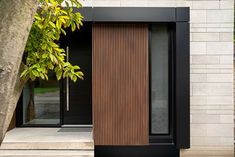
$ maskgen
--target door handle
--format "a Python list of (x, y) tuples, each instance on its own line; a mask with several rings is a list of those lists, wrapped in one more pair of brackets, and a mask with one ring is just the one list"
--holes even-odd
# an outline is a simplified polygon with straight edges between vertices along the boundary
[[(69, 111), (70, 110), (69, 97), (69, 79), (70, 78), (66, 77), (66, 111)], [(67, 45), (66, 50), (66, 61), (69, 61), (69, 48)]]

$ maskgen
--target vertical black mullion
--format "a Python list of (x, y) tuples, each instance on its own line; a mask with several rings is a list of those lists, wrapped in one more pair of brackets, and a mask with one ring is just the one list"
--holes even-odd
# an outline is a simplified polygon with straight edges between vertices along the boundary
[(175, 109), (176, 117), (176, 144), (177, 148), (189, 148), (190, 146), (190, 99), (189, 95), (190, 91), (189, 80), (189, 70), (190, 72), (189, 66), (190, 68), (189, 61), (189, 23), (187, 22), (176, 22), (176, 47), (175, 64), (176, 62), (175, 69), (175, 75), (176, 80), (175, 85), (176, 89), (175, 90), (175, 103), (176, 111)]
[(175, 75), (176, 71), (176, 67), (175, 69), (176, 62), (175, 58), (176, 54), (176, 23), (173, 23), (171, 26), (171, 42), (172, 40), (171, 47), (172, 51), (171, 52), (171, 95), (172, 111), (172, 136), (173, 142), (175, 145), (176, 137), (176, 105), (175, 101), (176, 93), (175, 95), (176, 89), (175, 91), (176, 87), (176, 73)]
[(63, 79), (59, 81), (60, 91), (60, 125), (64, 124), (63, 123), (63, 113), (64, 99), (64, 92), (65, 94), (64, 89), (65, 91), (64, 84), (64, 79)]
[(174, 114), (174, 109), (173, 111), (174, 105), (174, 98), (173, 100), (174, 89), (173, 85), (174, 85), (173, 81), (174, 81), (173, 75), (174, 69), (173, 71), (174, 59), (173, 61), (174, 49), (173, 45), (174, 43), (173, 32), (174, 28), (173, 28), (172, 24), (168, 24), (168, 113), (169, 111), (168, 116), (169, 126), (168, 131), (171, 138), (172, 136), (172, 142), (175, 142), (173, 141), (173, 137), (174, 129), (173, 131), (174, 124), (173, 120)]
[[(66, 93), (66, 88), (65, 84), (66, 86), (65, 79), (63, 78), (59, 81), (60, 87), (60, 126), (64, 124), (64, 110)], [(62, 35), (59, 42), (60, 42), (60, 46), (64, 49), (66, 50), (67, 38), (67, 36)]]
[(18, 127), (22, 125), (23, 123), (23, 92), (22, 90), (22, 94), (21, 94), (16, 107), (16, 127)]
[(152, 133), (151, 131), (152, 129), (152, 103), (151, 96), (152, 86), (151, 81), (152, 75), (151, 68), (152, 70), (151, 65), (151, 36), (152, 24), (149, 24), (148, 40), (148, 52), (149, 58), (148, 56), (149, 71), (149, 135), (153, 134)]

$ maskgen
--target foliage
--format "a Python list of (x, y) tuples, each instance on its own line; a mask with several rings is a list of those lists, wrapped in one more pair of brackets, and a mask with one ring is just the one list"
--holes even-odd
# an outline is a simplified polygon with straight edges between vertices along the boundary
[[(81, 8), (81, 4), (76, 0), (59, 0), (40, 0), (40, 7), (35, 15), (31, 30), (28, 39), (25, 50), (26, 56), (26, 61), (25, 63), (27, 67), (21, 74), (21, 78), (28, 78), (34, 80), (37, 78), (44, 79), (48, 80), (48, 71), (56, 72), (55, 73), (59, 81), (63, 77), (68, 77), (72, 80), (76, 82), (77, 78), (83, 79), (83, 74), (80, 69), (80, 67), (76, 65), (72, 65), (65, 60), (65, 50), (59, 46), (58, 42), (60, 38), (61, 33), (66, 34), (66, 28), (70, 27), (72, 31), (74, 31), (82, 26), (82, 22), (83, 16), (78, 12), (74, 13), (72, 6), (73, 7)], [(66, 4), (66, 7), (62, 7), (62, 4)], [(70, 6), (68, 5), (70, 1)]]

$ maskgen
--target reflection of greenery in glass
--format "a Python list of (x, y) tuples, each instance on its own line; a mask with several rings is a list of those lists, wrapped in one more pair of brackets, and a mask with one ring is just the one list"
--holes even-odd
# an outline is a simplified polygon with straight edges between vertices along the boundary
[(34, 88), (34, 92), (38, 94), (42, 94), (50, 92), (54, 92), (59, 91), (59, 88), (57, 87), (49, 87), (45, 88)]

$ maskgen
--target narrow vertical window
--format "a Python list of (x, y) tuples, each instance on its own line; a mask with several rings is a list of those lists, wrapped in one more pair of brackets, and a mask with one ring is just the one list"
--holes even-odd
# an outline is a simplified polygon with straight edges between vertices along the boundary
[(167, 25), (153, 25), (151, 28), (150, 50), (151, 56), (150, 60), (151, 66), (150, 64), (151, 72), (151, 88), (151, 130), (151, 134), (169, 134), (169, 92), (168, 88), (169, 84), (169, 75), (168, 77), (169, 69), (168, 52), (169, 43), (169, 39)]

